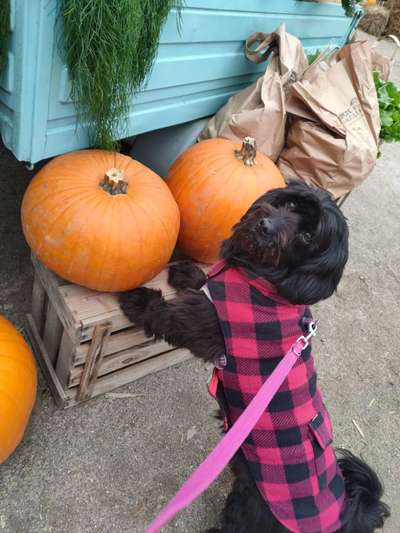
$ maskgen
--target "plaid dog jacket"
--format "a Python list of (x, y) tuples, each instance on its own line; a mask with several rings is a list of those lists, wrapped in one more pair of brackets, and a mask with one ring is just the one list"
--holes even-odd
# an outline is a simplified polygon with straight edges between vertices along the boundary
[[(332, 426), (318, 387), (311, 349), (309, 346), (300, 357), (277, 393), (243, 445), (242, 449), (260, 493), (279, 522), (293, 533), (329, 533), (338, 531), (344, 524), (347, 504), (344, 481), (332, 445)], [(252, 278), (244, 269), (228, 268), (222, 261), (211, 268), (206, 286), (214, 304), (225, 340), (226, 352), (226, 365), (222, 368), (215, 368), (209, 387), (210, 393), (218, 399), (229, 424), (233, 424), (241, 414), (279, 362), (299, 336), (303, 335), (312, 319), (309, 307), (291, 304), (279, 295), (270, 283), (260, 278)]]

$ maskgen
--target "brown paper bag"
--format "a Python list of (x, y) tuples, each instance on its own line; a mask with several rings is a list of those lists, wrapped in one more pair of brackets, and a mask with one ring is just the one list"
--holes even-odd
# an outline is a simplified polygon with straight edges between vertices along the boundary
[[(276, 31), (270, 34), (258, 33), (253, 34), (246, 40), (245, 51), (247, 57), (251, 62), (259, 63), (271, 57), (264, 75), (246, 89), (231, 97), (225, 106), (221, 108), (208, 124), (201, 134), (200, 139), (220, 137), (241, 141), (245, 136), (250, 136), (256, 139), (258, 149), (275, 161), (278, 157), (284, 145), (286, 118), (286, 94), (290, 85), (300, 78), (308, 63), (301, 42), (295, 37), (286, 33), (284, 23)], [(254, 50), (251, 46), (258, 42), (260, 43)]]
[(400, 40), (394, 35), (389, 35), (386, 37), (394, 41), (395, 47), (391, 57), (387, 57), (380, 53), (376, 49), (377, 43), (372, 49), (372, 57), (373, 69), (378, 71), (380, 73), (380, 77), (387, 82), (390, 78), (393, 66), (395, 62), (396, 56), (400, 48)]
[(286, 179), (299, 178), (331, 192), (334, 197), (338, 198), (350, 191), (368, 177), (375, 165), (378, 149), (380, 126), (379, 108), (372, 73), (372, 63), (370, 46), (365, 42), (357, 42), (344, 47), (330, 59), (330, 65), (324, 62), (318, 67), (314, 67), (313, 75), (309, 77), (307, 72), (304, 79), (293, 84), (287, 108), (294, 117), (288, 135), (287, 144), (280, 157), (278, 164)]
[(370, 35), (360, 30), (356, 30), (352, 39), (352, 42), (364, 41), (368, 41), (371, 47), (372, 68), (380, 73), (381, 78), (386, 81), (390, 79), (392, 69), (394, 65), (397, 54), (400, 48), (400, 40), (394, 35), (387, 35), (386, 38), (391, 39), (395, 45), (391, 58), (377, 51), (377, 47), (380, 41), (375, 37)]

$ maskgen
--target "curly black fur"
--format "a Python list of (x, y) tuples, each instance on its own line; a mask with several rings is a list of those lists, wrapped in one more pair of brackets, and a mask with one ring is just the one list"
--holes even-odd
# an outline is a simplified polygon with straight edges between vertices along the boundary
[(390, 511), (388, 506), (379, 500), (383, 497), (383, 487), (376, 473), (363, 461), (347, 450), (342, 449), (338, 449), (338, 463), (344, 476), (346, 487), (346, 491), (352, 503), (350, 507), (350, 517), (348, 523), (343, 529), (342, 533), (372, 533), (378, 528), (382, 528), (386, 519), (390, 516)]
[[(310, 305), (327, 298), (333, 294), (338, 285), (348, 258), (348, 228), (344, 217), (340, 210), (327, 192), (317, 189), (313, 189), (300, 182), (292, 182), (287, 188), (273, 190), (260, 197), (233, 229), (233, 235), (223, 243), (221, 254), (230, 266), (242, 266), (273, 283), (280, 294), (292, 303)], [(259, 223), (265, 217), (272, 221), (273, 230), (264, 235), (260, 232)], [(297, 214), (297, 221), (292, 217)]]
[(191, 260), (186, 260), (172, 265), (169, 267), (168, 276), (168, 283), (178, 291), (182, 291), (188, 289), (200, 289), (206, 282), (207, 278), (204, 272), (199, 268), (195, 266)]
[[(235, 477), (232, 490), (228, 497), (222, 516), (223, 524), (220, 528), (214, 528), (207, 531), (207, 533), (290, 533), (290, 531), (278, 522), (261, 496), (253, 480), (243, 455), (239, 452), (232, 462), (231, 467)], [(382, 485), (374, 471), (363, 461), (347, 450), (338, 449), (338, 462), (345, 478), (346, 490), (351, 502), (347, 524), (338, 533), (372, 533), (378, 528), (382, 528), (386, 519), (391, 515), (388, 506), (379, 500), (383, 495)]]
[[(197, 357), (207, 361), (211, 360), (225, 353), (225, 346), (223, 337), (221, 333), (218, 319), (213, 305), (204, 293), (193, 290), (187, 290), (178, 298), (172, 301), (167, 301), (162, 297), (161, 292), (143, 287), (130, 292), (121, 293), (120, 304), (123, 311), (132, 322), (144, 328), (145, 334), (149, 337), (153, 336), (157, 339), (163, 339), (173, 346), (184, 347), (188, 349)], [(195, 280), (205, 274), (192, 263), (193, 272)], [(182, 278), (184, 279), (187, 274), (187, 268), (185, 265)], [(176, 271), (174, 277), (179, 278)]]
[[(335, 290), (341, 278), (348, 256), (348, 229), (344, 217), (328, 193), (313, 189), (299, 182), (292, 182), (287, 188), (274, 190), (259, 198), (234, 228), (232, 236), (223, 243), (221, 255), (230, 267), (240, 266), (274, 284), (280, 294), (293, 303), (309, 305), (329, 297)], [(187, 261), (170, 267), (169, 283), (183, 293), (172, 302), (165, 301), (160, 292), (145, 288), (121, 294), (120, 305), (130, 320), (144, 328), (146, 335), (165, 340), (175, 346), (186, 347), (197, 357), (211, 361), (225, 352), (224, 340), (214, 306), (202, 291), (198, 290), (206, 280), (203, 272), (191, 262)], [(223, 512), (223, 526), (209, 531), (215, 533), (290, 533), (275, 518), (255, 485), (243, 456), (239, 452), (231, 465), (235, 475), (235, 481)], [(377, 476), (367, 464), (347, 451), (343, 451), (339, 463), (345, 477), (347, 493), (351, 501), (348, 524), (338, 533), (371, 533), (382, 525), (389, 513), (388, 507), (380, 501), (384, 490)]]

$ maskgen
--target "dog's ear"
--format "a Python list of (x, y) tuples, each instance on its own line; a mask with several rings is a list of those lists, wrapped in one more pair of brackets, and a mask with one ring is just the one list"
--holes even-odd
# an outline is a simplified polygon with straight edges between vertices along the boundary
[(340, 281), (348, 258), (348, 229), (346, 221), (342, 213), (330, 198), (326, 197), (314, 240), (320, 244), (319, 248), (309, 259), (304, 261), (279, 282), (279, 292), (291, 302), (310, 305), (329, 297), (335, 292)]
[[(312, 305), (331, 296), (336, 290), (342, 276), (347, 257), (343, 251), (326, 258), (319, 256), (315, 262), (303, 264), (299, 267), (287, 275), (288, 276), (279, 282), (279, 293), (293, 303), (297, 304)], [(325, 268), (320, 267), (325, 262)]]

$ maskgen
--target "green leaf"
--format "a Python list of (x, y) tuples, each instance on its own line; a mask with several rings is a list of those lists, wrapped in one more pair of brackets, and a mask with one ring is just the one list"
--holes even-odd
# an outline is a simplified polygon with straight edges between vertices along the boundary
[(311, 52), (308, 54), (307, 55), (308, 64), (310, 65), (314, 63), (318, 58), (321, 54), (323, 52), (319, 49), (318, 49), (313, 52)]
[(377, 93), (380, 112), (381, 125), (380, 138), (387, 142), (400, 142), (400, 90), (392, 81), (385, 81), (381, 79), (378, 72), (374, 71), (373, 76)]
[(386, 86), (382, 86), (379, 90), (378, 88), (378, 96), (380, 105), (386, 106), (390, 106), (392, 103), (392, 99), (388, 94)]
[(391, 82), (390, 82), (386, 84), (386, 87), (387, 93), (392, 100), (392, 105), (396, 106), (400, 105), (400, 92), (395, 85)]
[(380, 115), (381, 119), (381, 125), (384, 127), (388, 127), (392, 125), (393, 123), (394, 122), (391, 114), (390, 111), (389, 111), (383, 110)]
[(350, 17), (353, 16), (354, 12), (355, 6), (361, 2), (363, 0), (342, 0), (342, 6), (345, 11), (346, 16)]
[(378, 89), (382, 84), (383, 83), (380, 78), (380, 73), (376, 70), (374, 70), (373, 73), (373, 77), (375, 84), (376, 88)]

